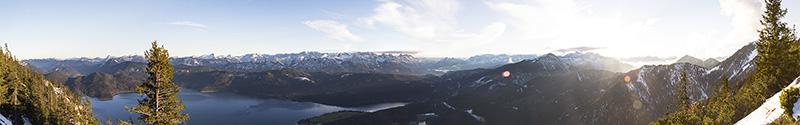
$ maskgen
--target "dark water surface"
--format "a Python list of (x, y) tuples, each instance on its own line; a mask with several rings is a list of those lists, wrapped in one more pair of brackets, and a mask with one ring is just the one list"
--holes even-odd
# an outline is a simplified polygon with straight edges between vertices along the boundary
[[(190, 118), (187, 123), (192, 125), (199, 124), (203, 125), (210, 124), (223, 125), (236, 124), (259, 125), (263, 124), (278, 125), (288, 125), (295, 124), (296, 121), (326, 113), (344, 110), (373, 111), (405, 105), (407, 103), (389, 103), (357, 107), (343, 107), (333, 106), (309, 102), (296, 102), (288, 100), (261, 98), (227, 92), (201, 93), (195, 90), (184, 88), (179, 96), (184, 102), (186, 109), (182, 112), (190, 114)], [(100, 101), (96, 98), (90, 98), (93, 105), (93, 113), (98, 114), (97, 118), (105, 122), (108, 116), (114, 119), (128, 120), (131, 116), (135, 122), (139, 114), (131, 114), (123, 108), (126, 106), (131, 107), (137, 105), (137, 99), (143, 98), (137, 93), (126, 93), (115, 95), (113, 100)]]

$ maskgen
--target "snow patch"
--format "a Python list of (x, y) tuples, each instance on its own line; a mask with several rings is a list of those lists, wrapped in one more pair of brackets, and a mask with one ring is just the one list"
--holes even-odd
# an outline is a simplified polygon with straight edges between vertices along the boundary
[(488, 79), (490, 80), (482, 81), (487, 77), (486, 76), (482, 77), (474, 82), (479, 84), (473, 84), (472, 87), (479, 86), (486, 84), (494, 80), (492, 79)]
[[(779, 96), (783, 93), (783, 89), (782, 91), (778, 92), (771, 97), (766, 100), (762, 105), (748, 115), (742, 119), (735, 123), (735, 125), (748, 125), (763, 124), (767, 124), (771, 123), (782, 115), (785, 109), (781, 108), (780, 100)], [(798, 87), (798, 76), (791, 84), (784, 88), (785, 89), (792, 87)], [(792, 109), (795, 111), (800, 111), (795, 108)]]
[(739, 73), (739, 70), (734, 70), (730, 77), (734, 77), (738, 75), (737, 74)]
[(745, 62), (750, 62), (758, 55), (758, 51), (757, 50), (759, 49), (756, 49), (752, 50), (752, 51), (748, 56), (748, 60)]
[(456, 110), (454, 107), (446, 103), (447, 102), (442, 102), (445, 106), (453, 110)]
[(796, 119), (798, 119), (799, 116), (800, 118), (800, 100), (796, 101), (793, 105), (795, 106), (792, 108), (793, 114), (791, 116)]
[(709, 70), (707, 70), (705, 74), (710, 74), (710, 73), (719, 69), (720, 65), (718, 65), (713, 68)]
[(482, 117), (472, 113), (473, 110), (471, 109), (464, 111), (466, 112), (476, 119), (477, 120), (485, 123), (485, 119)]
[(61, 94), (63, 91), (62, 92), (61, 88), (56, 88), (58, 87), (53, 86), (54, 92), (56, 94)]
[(751, 65), (750, 64), (746, 64), (742, 69), (743, 70), (748, 69)]
[(708, 95), (706, 93), (703, 89), (699, 89), (701, 90), (702, 98), (704, 99), (708, 99)]
[(644, 73), (645, 71), (644, 70), (646, 69), (642, 68), (638, 73), (637, 78), (637, 82), (638, 82), (642, 83), (648, 92), (649, 92), (649, 88), (648, 85), (644, 79), (645, 79), (644, 76), (645, 78)]
[(0, 114), (0, 124), (5, 125), (12, 125), (11, 121), (7, 119), (4, 115)]
[(439, 116), (437, 114), (433, 113), (426, 113), (421, 115), (425, 116)]
[(306, 77), (292, 77), (295, 79), (303, 81), (310, 81), (312, 80)]

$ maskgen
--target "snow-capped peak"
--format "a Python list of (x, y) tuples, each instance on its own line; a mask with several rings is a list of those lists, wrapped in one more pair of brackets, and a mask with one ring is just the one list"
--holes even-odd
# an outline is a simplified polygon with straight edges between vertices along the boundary
[(197, 57), (197, 58), (206, 59), (214, 59), (215, 58), (215, 54), (213, 53), (209, 54), (205, 54)]

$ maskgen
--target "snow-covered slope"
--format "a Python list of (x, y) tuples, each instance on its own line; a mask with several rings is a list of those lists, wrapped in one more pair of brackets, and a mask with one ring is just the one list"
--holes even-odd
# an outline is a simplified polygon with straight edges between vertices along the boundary
[[(779, 96), (784, 92), (782, 90), (766, 100), (762, 105), (745, 117), (736, 123), (734, 125), (759, 125), (768, 124), (779, 118), (783, 113), (786, 109), (781, 108), (780, 100)], [(785, 89), (792, 87), (800, 87), (798, 84), (798, 80), (800, 77), (797, 77), (791, 84), (784, 88)], [(794, 112), (798, 112), (798, 110), (794, 110)], [(796, 109), (798, 108), (793, 108)]]
[(1, 114), (0, 115), (0, 125), (12, 125), (11, 121), (6, 118), (6, 117)]

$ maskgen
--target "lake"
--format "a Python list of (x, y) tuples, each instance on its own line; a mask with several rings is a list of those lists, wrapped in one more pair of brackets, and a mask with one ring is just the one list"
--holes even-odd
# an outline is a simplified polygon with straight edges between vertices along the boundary
[[(402, 106), (408, 103), (387, 103), (374, 105), (355, 107), (343, 107), (333, 106), (309, 102), (298, 102), (287, 100), (256, 97), (227, 92), (202, 93), (195, 90), (184, 88), (179, 96), (184, 102), (186, 108), (183, 112), (189, 114), (190, 118), (186, 123), (190, 124), (260, 124), (283, 125), (292, 125), (302, 119), (308, 118), (330, 112), (345, 110), (351, 110), (371, 112), (389, 108)], [(135, 122), (139, 114), (131, 114), (123, 108), (126, 106), (132, 107), (137, 105), (137, 99), (143, 98), (137, 93), (124, 93), (115, 95), (112, 100), (101, 101), (96, 98), (90, 98), (93, 105), (93, 113), (97, 114), (97, 118), (103, 122), (110, 116), (113, 119), (119, 119), (127, 121), (131, 116)]]

